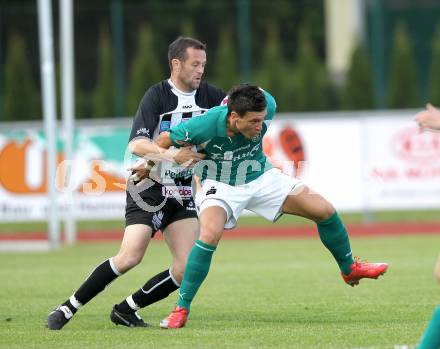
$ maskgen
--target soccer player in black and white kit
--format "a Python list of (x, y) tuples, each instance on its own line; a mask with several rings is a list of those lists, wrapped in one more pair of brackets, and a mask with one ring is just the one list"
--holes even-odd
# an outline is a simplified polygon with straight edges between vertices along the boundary
[(162, 132), (221, 103), (225, 95), (223, 91), (202, 81), (206, 60), (206, 46), (195, 38), (179, 37), (169, 46), (168, 57), (171, 73), (170, 78), (162, 81), (149, 88), (142, 99), (134, 119), (130, 137), (129, 148), (132, 153), (140, 157), (146, 157), (174, 161), (167, 166), (165, 161), (161, 166), (154, 166), (156, 182), (148, 178), (139, 183), (129, 180), (127, 184), (126, 215), (126, 225), (123, 238), (119, 252), (96, 267), (74, 294), (49, 314), (47, 321), (48, 329), (59, 330), (68, 322), (81, 306), (85, 305), (115, 279), (140, 263), (151, 239), (157, 231), (161, 230), (172, 256), (172, 266), (154, 276), (142, 287), (113, 308), (109, 317), (114, 323), (131, 327), (145, 327), (150, 326), (142, 320), (136, 311), (160, 300), (179, 288), (188, 254), (194, 244), (198, 234), (197, 215), (191, 193), (192, 170), (179, 164), (192, 164), (202, 159), (203, 155), (192, 151), (188, 146), (170, 153), (154, 144), (154, 139)]

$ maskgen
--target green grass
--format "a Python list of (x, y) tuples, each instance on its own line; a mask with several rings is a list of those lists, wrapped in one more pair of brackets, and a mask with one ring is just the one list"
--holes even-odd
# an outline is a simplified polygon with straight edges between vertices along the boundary
[(333, 259), (317, 239), (258, 240), (254, 241), (223, 240), (215, 254), (210, 273), (193, 304), (190, 320), (186, 328), (179, 330), (160, 330), (157, 325), (160, 319), (168, 314), (176, 300), (176, 294), (140, 312), (144, 319), (156, 326), (148, 329), (132, 329), (114, 326), (109, 320), (109, 313), (113, 305), (141, 286), (149, 277), (166, 268), (171, 259), (163, 241), (154, 241), (142, 264), (110, 285), (104, 292), (82, 309), (62, 331), (49, 331), (44, 326), (46, 316), (52, 308), (72, 294), (95, 265), (115, 253), (119, 245), (106, 243), (82, 245), (49, 253), (0, 253), (0, 348), (111, 348), (174, 348), (178, 349), (257, 348), (393, 348), (397, 345), (415, 346), (438, 300), (439, 287), (434, 281), (432, 271), (440, 243), (440, 236), (412, 236), (351, 239), (354, 252), (372, 261), (388, 261), (391, 265), (388, 273), (379, 280), (364, 280), (359, 287), (351, 288), (343, 283)]
[[(367, 216), (362, 213), (341, 213), (342, 220), (347, 224), (376, 223), (393, 222), (427, 222), (440, 221), (440, 210), (425, 210), (421, 211), (378, 211), (372, 212)], [(314, 223), (301, 217), (289, 215), (283, 215), (277, 222), (277, 224), (285, 226), (290, 225), (314, 225)], [(273, 223), (257, 216), (241, 216), (239, 220), (239, 225), (248, 226), (271, 226)]]
[[(36, 222), (32, 221), (30, 222), (20, 222), (0, 223), (0, 234), (6, 234), (18, 232), (43, 232), (47, 230), (47, 222)], [(77, 221), (77, 230), (113, 230), (124, 229), (125, 224), (123, 220), (109, 220), (105, 221)]]
[[(380, 211), (372, 212), (367, 218), (361, 213), (346, 213), (341, 215), (345, 223), (350, 224), (357, 224), (364, 223), (366, 218), (373, 222), (411, 222), (440, 221), (440, 210), (427, 210), (423, 211)], [(15, 222), (13, 223), (0, 223), (0, 234), (7, 234), (17, 232), (43, 232), (47, 230), (47, 223), (43, 222)], [(122, 230), (124, 227), (124, 222), (121, 218), (120, 220), (100, 221), (78, 221), (77, 226), (78, 230)], [(239, 218), (238, 226), (269, 226), (273, 223), (257, 216), (243, 216)], [(276, 224), (283, 226), (290, 225), (300, 226), (301, 225), (312, 225), (313, 223), (301, 217), (284, 215)]]

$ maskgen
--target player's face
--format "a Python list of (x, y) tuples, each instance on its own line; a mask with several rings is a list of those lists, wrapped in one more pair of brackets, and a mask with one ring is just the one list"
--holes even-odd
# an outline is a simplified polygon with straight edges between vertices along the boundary
[(191, 48), (187, 48), (187, 57), (185, 61), (180, 61), (180, 67), (177, 78), (178, 78), (182, 85), (186, 87), (186, 92), (193, 91), (199, 87), (206, 63), (206, 52), (203, 50)]
[(262, 131), (263, 127), (263, 123), (266, 116), (266, 109), (262, 110), (264, 111), (258, 112), (248, 112), (243, 116), (237, 118), (236, 125), (237, 130), (247, 138), (251, 139), (259, 135)]

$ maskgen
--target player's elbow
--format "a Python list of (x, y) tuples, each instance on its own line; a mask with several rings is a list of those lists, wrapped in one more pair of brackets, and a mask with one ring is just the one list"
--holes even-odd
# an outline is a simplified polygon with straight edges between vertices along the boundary
[(128, 148), (131, 153), (136, 155), (139, 156), (143, 156), (145, 152), (146, 149), (145, 148), (151, 143), (149, 140), (145, 139), (137, 139), (130, 141), (128, 145)]
[(128, 148), (131, 153), (135, 153), (136, 148), (136, 144), (135, 146), (134, 142), (130, 142), (128, 145)]

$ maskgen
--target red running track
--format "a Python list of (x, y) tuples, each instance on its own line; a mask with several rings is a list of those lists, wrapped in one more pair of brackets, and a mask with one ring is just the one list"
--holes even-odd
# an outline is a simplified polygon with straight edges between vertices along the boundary
[[(426, 222), (422, 223), (412, 222), (406, 222), (402, 223), (387, 223), (360, 225), (348, 225), (349, 236), (381, 236), (400, 235), (423, 234), (440, 234), (440, 222)], [(261, 239), (284, 238), (313, 237), (317, 237), (316, 228), (310, 226), (297, 227), (299, 226), (291, 227), (273, 225), (264, 227), (243, 227), (225, 232), (224, 238), (231, 239), (253, 239), (257, 238)], [(122, 231), (103, 231), (96, 230), (92, 231), (80, 231), (76, 239), (80, 242), (105, 241), (116, 241), (121, 240), (123, 234)], [(35, 233), (16, 233), (4, 234), (0, 233), (0, 241), (27, 241), (32, 240), (36, 241), (47, 240), (47, 233), (43, 232)], [(162, 238), (161, 233), (155, 236), (160, 239)]]

